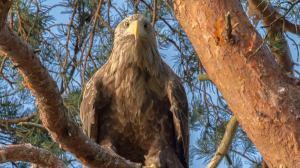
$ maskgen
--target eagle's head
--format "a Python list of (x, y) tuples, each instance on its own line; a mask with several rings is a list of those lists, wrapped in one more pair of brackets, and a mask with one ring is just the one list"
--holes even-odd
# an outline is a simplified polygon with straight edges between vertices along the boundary
[(155, 31), (150, 22), (150, 21), (143, 16), (139, 14), (135, 14), (126, 18), (118, 24), (118, 25), (115, 30), (115, 36), (114, 45), (119, 45), (115, 43), (133, 43), (137, 45), (138, 44), (142, 42), (145, 42), (156, 43), (156, 40)]
[(162, 61), (157, 47), (156, 40), (156, 33), (149, 20), (143, 16), (139, 14), (135, 14), (126, 18), (118, 24), (115, 30), (115, 37), (114, 41), (113, 52), (111, 56), (110, 55), (110, 60), (117, 63), (116, 67), (122, 68), (123, 67), (127, 67), (130, 65), (136, 65), (154, 73), (159, 69)]

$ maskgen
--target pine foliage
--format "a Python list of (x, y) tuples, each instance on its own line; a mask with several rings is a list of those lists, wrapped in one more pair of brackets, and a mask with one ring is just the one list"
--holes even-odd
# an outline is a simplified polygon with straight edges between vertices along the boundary
[[(102, 6), (99, 19), (95, 15), (99, 0), (93, 0), (88, 1), (80, 0), (47, 1), (42, 0), (15, 0), (11, 9), (7, 23), (23, 40), (35, 49), (39, 58), (57, 83), (70, 116), (74, 122), (81, 126), (79, 106), (82, 99), (82, 92), (83, 82), (87, 82), (91, 77), (107, 60), (112, 52), (114, 36), (113, 32), (118, 23), (127, 16), (136, 13), (142, 14), (151, 21), (153, 17), (153, 2), (149, 0), (127, 0), (121, 2), (117, 0), (104, 0)], [(190, 41), (173, 14), (172, 0), (157, 0), (157, 14), (155, 26), (159, 50), (163, 58), (168, 62), (172, 62), (174, 71), (183, 79), (188, 94), (190, 115), (190, 127), (192, 136), (197, 136), (197, 140), (191, 143), (190, 157), (192, 165), (196, 159), (202, 159), (206, 165), (215, 153), (224, 134), (226, 126), (232, 114), (221, 94), (211, 81), (198, 81), (198, 75), (206, 73)], [(18, 72), (17, 66), (4, 56), (0, 56), (1, 69), (0, 74), (4, 74), (0, 79), (0, 145), (27, 143), (49, 150), (64, 160), (69, 166), (81, 167), (80, 163), (53, 141), (46, 130), (39, 127), (22, 125), (15, 123), (5, 122), (6, 120), (20, 118), (36, 114), (25, 122), (42, 125), (39, 115), (38, 107), (35, 103), (35, 99), (30, 93), (29, 89), (23, 85), (23, 78)], [(262, 159), (256, 148), (243, 130), (239, 128), (228, 153), (232, 161), (232, 165), (228, 165), (228, 167), (240, 168), (246, 165), (253, 167), (261, 167)], [(267, 38), (270, 50), (279, 53), (283, 50), (281, 34)], [(296, 5), (286, 16), (299, 25), (299, 5)], [(289, 9), (290, 3), (284, 3), (277, 0), (270, 3), (277, 5), (277, 9), (283, 13)], [(30, 163), (17, 162), (3, 164), (3, 166), (28, 167)], [(247, 9), (247, 1), (242, 1), (245, 9)], [(298, 43), (292, 37), (292, 41), (298, 48)], [(263, 35), (267, 34), (261, 30)]]

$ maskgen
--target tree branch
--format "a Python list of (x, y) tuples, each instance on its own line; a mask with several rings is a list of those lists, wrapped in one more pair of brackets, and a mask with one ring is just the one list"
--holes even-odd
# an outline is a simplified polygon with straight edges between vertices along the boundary
[(34, 127), (39, 129), (46, 133), (48, 133), (47, 129), (42, 125), (34, 123), (28, 122), (21, 122), (17, 125), (25, 126)]
[(152, 23), (152, 27), (154, 27), (156, 20), (156, 16), (157, 4), (157, 0), (154, 0), (153, 4), (154, 2), (153, 7), (153, 14)]
[(10, 29), (6, 24), (6, 20), (8, 12), (13, 1), (5, 0), (0, 0), (0, 50), (7, 54), (7, 55), (14, 65), (17, 65), (19, 71), (24, 78), (23, 85), (31, 90), (31, 92), (36, 98), (36, 103), (40, 110), (40, 117), (44, 125), (47, 129), (54, 141), (58, 142), (65, 150), (69, 152), (79, 161), (85, 165), (91, 167), (100, 167), (105, 165), (106, 167), (131, 168), (136, 168), (141, 167), (136, 163), (129, 162), (125, 159), (106, 150), (87, 137), (71, 119), (68, 115), (67, 110), (63, 104), (63, 100), (59, 92), (57, 84), (50, 75), (48, 71), (41, 63), (39, 59), (35, 54), (33, 48), (27, 44)]
[[(292, 24), (292, 27), (290, 22), (286, 20), (282, 21), (282, 19), (278, 19), (278, 18), (283, 16), (273, 7), (271, 3), (263, 2), (260, 0), (248, 0), (249, 4), (250, 10), (254, 10), (257, 14), (257, 15), (262, 16), (262, 22), (266, 28), (268, 33), (268, 37), (270, 41), (270, 45), (269, 45), (272, 52), (276, 57), (278, 62), (286, 72), (290, 72), (293, 77), (294, 69), (294, 65), (289, 47), (284, 35), (284, 31), (285, 30), (295, 28), (295, 25)], [(295, 30), (296, 32), (297, 30), (297, 26)], [(298, 29), (300, 30), (300, 26)], [(280, 46), (280, 48), (277, 47)]]
[[(283, 29), (284, 28), (285, 30), (295, 34), (300, 35), (300, 26), (296, 24), (294, 24), (287, 20), (278, 12), (276, 10), (272, 4), (268, 2), (264, 2), (263, 0), (248, 0), (249, 4), (255, 6), (255, 8), (259, 11), (260, 11), (263, 16), (262, 20), (271, 21), (270, 23), (272, 23), (274, 20), (274, 26), (279, 27)], [(298, 2), (294, 2), (294, 4), (299, 3), (300, 1), (296, 1)], [(283, 19), (278, 19), (278, 18), (282, 18)]]
[(0, 124), (3, 123), (7, 123), (16, 124), (22, 122), (26, 122), (31, 119), (35, 117), (34, 116), (37, 114), (35, 113), (34, 113), (30, 115), (25, 117), (12, 119), (0, 119)]
[(68, 168), (68, 166), (59, 158), (49, 151), (33, 146), (29, 144), (24, 144), (26, 145), (16, 145), (0, 146), (0, 155), (1, 155), (0, 159), (0, 163), (8, 162), (23, 161), (30, 162), (38, 165), (44, 167)]
[(213, 157), (210, 162), (207, 166), (206, 168), (216, 168), (222, 160), (223, 158), (227, 153), (230, 146), (235, 135), (239, 124), (234, 115), (233, 114), (226, 128), (225, 133), (221, 142), (216, 152), (216, 153)]
[[(299, 149), (300, 143), (300, 124), (299, 120), (300, 114), (300, 90), (281, 68), (275, 60), (273, 55), (265, 45), (247, 61), (244, 61), (262, 44), (263, 40), (255, 28), (246, 16), (241, 3), (239, 0), (229, 0), (225, 1), (213, 0), (207, 0), (195, 1), (187, 0), (183, 1), (179, 0), (174, 0), (174, 6), (175, 16), (186, 33), (212, 82), (216, 85), (240, 124), (259, 151), (269, 167), (299, 167), (300, 159)], [(239, 23), (232, 33), (238, 36), (238, 42), (234, 45), (229, 45), (223, 42), (225, 38), (224, 15), (226, 11), (231, 11), (231, 19), (233, 24)]]
[(4, 67), (4, 65), (7, 59), (7, 56), (5, 56), (2, 61), (0, 69), (0, 76), (9, 83), (10, 86), (12, 90), (13, 88), (14, 90), (13, 84), (16, 82), (12, 82), (5, 77), (2, 72), (2, 71)]
[(205, 81), (210, 80), (209, 75), (207, 74), (202, 74), (198, 75), (198, 80), (201, 81)]

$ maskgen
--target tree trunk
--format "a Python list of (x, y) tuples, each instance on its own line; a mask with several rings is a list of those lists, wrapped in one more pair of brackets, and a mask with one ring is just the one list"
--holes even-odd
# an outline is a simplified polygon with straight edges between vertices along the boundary
[[(300, 167), (300, 156), (299, 152), (300, 138), (300, 123), (298, 119), (300, 116), (300, 107), (299, 86), (294, 85), (294, 81), (287, 76), (275, 60), (275, 58), (265, 45), (259, 48), (263, 42), (262, 38), (251, 24), (246, 15), (239, 0), (230, 0), (222, 1), (216, 0), (186, 1), (176, 0), (174, 3), (175, 15), (190, 39), (202, 63), (210, 78), (221, 92), (229, 106), (247, 134), (258, 149), (269, 167), (284, 167), (289, 168), (296, 167)], [(225, 25), (225, 12), (231, 12), (232, 25), (239, 23), (231, 33), (236, 40), (234, 44), (226, 42), (225, 37), (226, 32)]]

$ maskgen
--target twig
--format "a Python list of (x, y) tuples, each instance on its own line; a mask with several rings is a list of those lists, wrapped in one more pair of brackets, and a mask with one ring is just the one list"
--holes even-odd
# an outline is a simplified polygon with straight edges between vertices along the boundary
[(231, 16), (229, 11), (225, 14), (226, 30), (226, 34), (225, 38), (226, 42), (230, 43), (231, 45), (236, 43), (236, 39), (238, 39), (233, 35), (232, 34), (232, 29), (236, 27), (238, 24), (237, 22), (233, 27), (231, 24)]
[(285, 20), (285, 17), (296, 4), (300, 2), (300, 1), (296, 1), (298, 2), (293, 3), (287, 11), (281, 16), (277, 18), (270, 24), (266, 26), (262, 26), (261, 28), (265, 28), (273, 26), (273, 24), (275, 24), (278, 20), (283, 19)]
[(19, 122), (18, 125), (23, 126), (34, 127), (39, 129), (43, 131), (44, 132), (48, 133), (48, 131), (43, 125), (30, 122)]
[(266, 41), (266, 37), (267, 37), (270, 31), (270, 28), (267, 32), (267, 33), (261, 45), (250, 55), (246, 58), (245, 62), (246, 62), (254, 55), (262, 48)]
[(166, 5), (172, 12), (174, 15), (174, 11), (171, 5), (165, 0), (163, 0)]
[(199, 74), (198, 76), (198, 80), (201, 81), (205, 81), (210, 80), (210, 79), (208, 74)]
[(13, 25), (14, 21), (13, 20), (14, 14), (13, 10), (11, 10), (10, 15), (10, 27), (13, 28)]
[(268, 25), (271, 26), (274, 24), (278, 27), (282, 28), (283, 30), (283, 26), (285, 26), (285, 30), (295, 34), (300, 35), (300, 32), (297, 30), (300, 29), (300, 26), (296, 23), (298, 15), (295, 16), (295, 22), (294, 24), (285, 19), (285, 15), (298, 3), (300, 2), (299, 0), (293, 3), (286, 1), (281, 2), (278, 4), (287, 3), (291, 5), (290, 8), (286, 9), (286, 13), (283, 15), (282, 15), (278, 12), (276, 12), (278, 8), (279, 7), (274, 8), (271, 4), (266, 2), (262, 0), (248, 0), (249, 4), (252, 5), (256, 6), (256, 10), (259, 10), (264, 16), (264, 20), (270, 20), (275, 21), (272, 23)]
[(230, 33), (232, 33), (231, 18), (230, 12), (228, 11), (225, 15), (226, 29), (226, 35), (225, 39), (229, 42), (230, 42), (232, 38), (232, 34)]
[(33, 23), (28, 33), (25, 41), (28, 41), (29, 35), (30, 37), (31, 32), (35, 26), (37, 20), (39, 16), (39, 14), (38, 16), (40, 9), (39, 11), (39, 6), (37, 0), (35, 0), (35, 4), (37, 8), (36, 11), (35, 18)]
[(108, 29), (111, 36), (112, 38), (114, 35), (114, 31), (104, 20), (100, 14), (99, 13), (97, 17), (99, 18), (105, 28), (106, 27)]
[(154, 2), (153, 7), (154, 5), (153, 12), (153, 16), (152, 23), (152, 27), (154, 27), (156, 20), (156, 16), (157, 4), (157, 0), (154, 0)]
[(9, 83), (10, 87), (14, 90), (13, 84), (15, 84), (15, 82), (12, 82), (3, 75), (2, 70), (4, 69), (4, 65), (8, 57), (6, 56), (5, 56), (2, 61), (0, 69), (0, 76)]
[(134, 9), (135, 7), (134, 12), (136, 14), (138, 9), (138, 5), (140, 1), (141, 0), (137, 0), (135, 4), (134, 5)]
[[(67, 59), (69, 55), (69, 51), (68, 46), (70, 39), (71, 27), (72, 29), (71, 25), (73, 24), (74, 17), (76, 13), (76, 11), (77, 5), (79, 0), (76, 0), (74, 6), (70, 22), (71, 23), (67, 26), (69, 27), (68, 29), (66, 43), (65, 48), (66, 50), (64, 63), (63, 68), (63, 72), (65, 68), (65, 67), (67, 64)], [(64, 78), (63, 74), (61, 77)]]
[(257, 164), (258, 163), (254, 160), (250, 158), (244, 154), (238, 151), (231, 149), (229, 149), (229, 150), (242, 156), (247, 159), (253, 163)]
[(103, 0), (100, 0), (100, 1), (97, 8), (95, 15), (97, 17), (95, 17), (93, 25), (90, 36), (91, 38), (90, 44), (88, 50), (88, 52), (86, 54), (83, 67), (82, 76), (81, 78), (82, 82), (82, 89), (86, 88), (85, 87), (85, 71), (86, 67), (87, 59), (90, 54), (94, 39), (94, 34), (97, 21), (98, 18), (100, 18), (100, 10), (102, 6)]
[(232, 161), (228, 153), (225, 155), (226, 160), (228, 164), (228, 165), (232, 165)]
[(25, 122), (33, 118), (35, 118), (33, 117), (37, 114), (35, 113), (31, 114), (31, 115), (20, 118), (8, 119), (0, 119), (0, 124), (3, 123), (9, 123), (14, 124), (22, 122)]
[(300, 72), (296, 70), (294, 70), (299, 76), (300, 74)]

